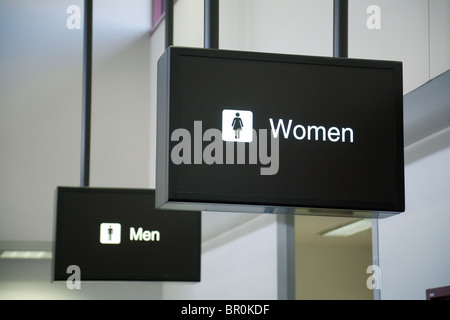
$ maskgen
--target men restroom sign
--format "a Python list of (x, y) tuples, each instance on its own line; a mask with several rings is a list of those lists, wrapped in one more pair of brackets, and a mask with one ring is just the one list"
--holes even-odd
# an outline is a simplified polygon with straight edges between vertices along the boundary
[(149, 189), (71, 187), (58, 187), (56, 191), (55, 224), (52, 277), (53, 281), (67, 281), (67, 268), (78, 267), (79, 281), (200, 281), (201, 257), (201, 213), (189, 211), (160, 211), (155, 209), (155, 191)]
[(121, 225), (118, 223), (102, 223), (100, 226), (100, 243), (105, 244), (120, 244), (121, 240)]
[(369, 217), (383, 217), (404, 211), (403, 115), (402, 63), (398, 62), (302, 56), (219, 50), (170, 47), (158, 61), (157, 153), (156, 206), (162, 209), (173, 209), (254, 212), (339, 215)]

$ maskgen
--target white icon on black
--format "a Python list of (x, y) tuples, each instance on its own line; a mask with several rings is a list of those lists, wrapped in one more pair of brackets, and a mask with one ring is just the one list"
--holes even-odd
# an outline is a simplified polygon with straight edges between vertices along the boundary
[(100, 228), (100, 243), (105, 244), (120, 244), (121, 240), (121, 225), (118, 223), (101, 223)]
[(233, 120), (232, 125), (233, 129), (235, 132), (235, 137), (236, 139), (240, 139), (240, 133), (242, 129), (244, 126), (241, 118), (239, 113), (236, 113), (236, 117)]
[(239, 109), (222, 109), (222, 140), (229, 142), (252, 142), (253, 138), (253, 115), (252, 111)]

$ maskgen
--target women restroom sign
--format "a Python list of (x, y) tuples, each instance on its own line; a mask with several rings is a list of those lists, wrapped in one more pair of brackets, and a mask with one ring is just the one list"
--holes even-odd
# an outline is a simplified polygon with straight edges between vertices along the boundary
[(245, 110), (240, 110), (224, 109), (222, 112), (222, 140), (225, 141), (233, 142), (237, 141), (242, 142), (252, 142), (253, 138), (253, 112)]
[(403, 116), (402, 67), (401, 62), (317, 57), (189, 48), (170, 47), (160, 59), (158, 65), (157, 146), (156, 208), (170, 209), (284, 213), (373, 217), (384, 217), (404, 211)]

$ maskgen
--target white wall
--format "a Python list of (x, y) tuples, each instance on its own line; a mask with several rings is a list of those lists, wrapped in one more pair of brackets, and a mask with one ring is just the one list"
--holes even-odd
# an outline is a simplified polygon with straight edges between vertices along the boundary
[(444, 72), (450, 68), (450, 38), (449, 34), (450, 26), (450, 1), (446, 0), (431, 0), (429, 4), (430, 38), (430, 78), (433, 78)]
[[(367, 0), (349, 0), (349, 57), (371, 59), (403, 61), (404, 85), (404, 93), (407, 93), (429, 80), (428, 7), (428, 0), (398, 0), (394, 1), (384, 0), (371, 1)], [(381, 29), (369, 29), (366, 24), (371, 15), (367, 13), (367, 8), (371, 5), (377, 5), (380, 9)]]
[(195, 284), (163, 283), (163, 299), (199, 299), (208, 300), (212, 299), (239, 300), (267, 300), (278, 299), (277, 266), (277, 231), (275, 215), (257, 215), (255, 218), (203, 244), (202, 249), (202, 263), (201, 282)]
[(151, 283), (147, 282), (124, 282), (102, 283), (95, 283), (81, 282), (81, 290), (69, 290), (65, 282), (51, 283), (51, 260), (2, 260), (0, 263), (0, 300), (100, 300), (104, 299), (133, 300), (161, 299), (162, 282)]
[[(0, 12), (2, 24), (0, 71), (1, 86), (0, 103), (0, 146), (2, 153), (0, 160), (0, 241), (52, 241), (54, 195), (57, 185), (80, 186), (83, 33), (82, 30), (69, 30), (66, 26), (67, 6), (75, 4), (83, 8), (82, 1), (34, 0), (8, 1), (0, 2)], [(137, 10), (132, 6), (124, 6), (122, 1), (100, 1), (94, 3), (93, 73), (91, 171), (91, 186), (148, 187), (149, 165), (149, 65), (148, 58), (149, 2), (145, 0), (133, 0), (134, 5), (142, 9)]]
[(243, 1), (235, 0), (220, 1), (220, 29), (219, 46), (223, 49), (230, 49), (279, 53), (327, 56), (332, 55), (332, 14), (333, 2), (329, 0), (304, 0), (300, 1), (292, 0), (275, 1), (265, 0), (247, 0)]
[[(378, 233), (379, 241), (379, 262), (381, 270), (381, 299), (425, 299), (425, 289), (450, 285), (450, 234), (447, 229), (450, 224), (449, 210), (450, 206), (450, 129), (448, 128), (405, 148), (405, 177), (406, 211), (400, 215), (379, 221)], [(403, 1), (403, 7), (399, 2), (398, 15), (402, 12), (405, 19), (401, 27), (404, 31), (393, 31), (398, 42), (395, 47), (405, 44), (404, 50), (400, 49), (398, 54), (405, 57), (405, 66), (404, 79), (406, 91), (414, 89), (421, 84), (450, 69), (450, 2), (446, 0), (416, 0), (414, 1)], [(377, 1), (388, 8), (387, 1)], [(450, 116), (450, 104), (447, 104), (448, 115)], [(379, 53), (384, 49), (378, 48)], [(390, 52), (386, 47), (385, 52)], [(423, 108), (428, 108), (424, 103)], [(450, 103), (450, 97), (446, 103)]]
[[(450, 51), (449, 28), (450, 2), (446, 0), (398, 0), (394, 1), (386, 0), (349, 0), (349, 57), (358, 58), (403, 61), (404, 85), (404, 95), (450, 68)], [(371, 29), (367, 27), (367, 22), (374, 14), (366, 11), (372, 4), (380, 7), (380, 29)]]
[[(417, 158), (415, 154), (426, 154), (408, 165), (405, 170), (406, 196), (406, 211), (400, 215), (379, 221), (379, 254), (381, 273), (381, 299), (397, 299), (422, 300), (426, 298), (425, 289), (450, 285), (450, 235), (449, 231), (450, 221), (450, 171), (449, 167), (450, 159), (450, 128), (435, 135), (417, 143), (407, 149), (406, 158), (412, 157)], [(430, 155), (429, 150), (435, 149)], [(430, 149), (430, 144), (435, 146)]]
[[(1, 34), (0, 39), (0, 235), (0, 241), (50, 241), (52, 232), (53, 206), (53, 196), (57, 185), (79, 185), (81, 137), (81, 91), (82, 57), (81, 53), (82, 35), (80, 31), (68, 30), (66, 26), (66, 10), (69, 5), (69, 1), (44, 0), (46, 9), (40, 9), (44, 3), (31, 0), (13, 1), (0, 1)], [(74, 5), (82, 1), (72, 1)]]
[(94, 16), (93, 37), (92, 104), (91, 170), (91, 186), (126, 187), (145, 188), (149, 187), (150, 155), (149, 145), (150, 135), (150, 112), (149, 105), (150, 101), (149, 84), (150, 80), (149, 41), (150, 17), (151, 8), (149, 0), (135, 0), (128, 2), (121, 0), (102, 0), (94, 2), (93, 12)]

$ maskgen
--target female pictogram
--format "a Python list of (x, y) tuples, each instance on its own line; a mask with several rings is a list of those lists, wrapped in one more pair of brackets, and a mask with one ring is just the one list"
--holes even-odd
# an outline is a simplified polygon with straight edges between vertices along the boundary
[(244, 126), (241, 118), (239, 116), (241, 115), (238, 113), (236, 113), (236, 117), (233, 119), (232, 126), (234, 131), (235, 129), (235, 137), (236, 139), (240, 139), (240, 132)]

